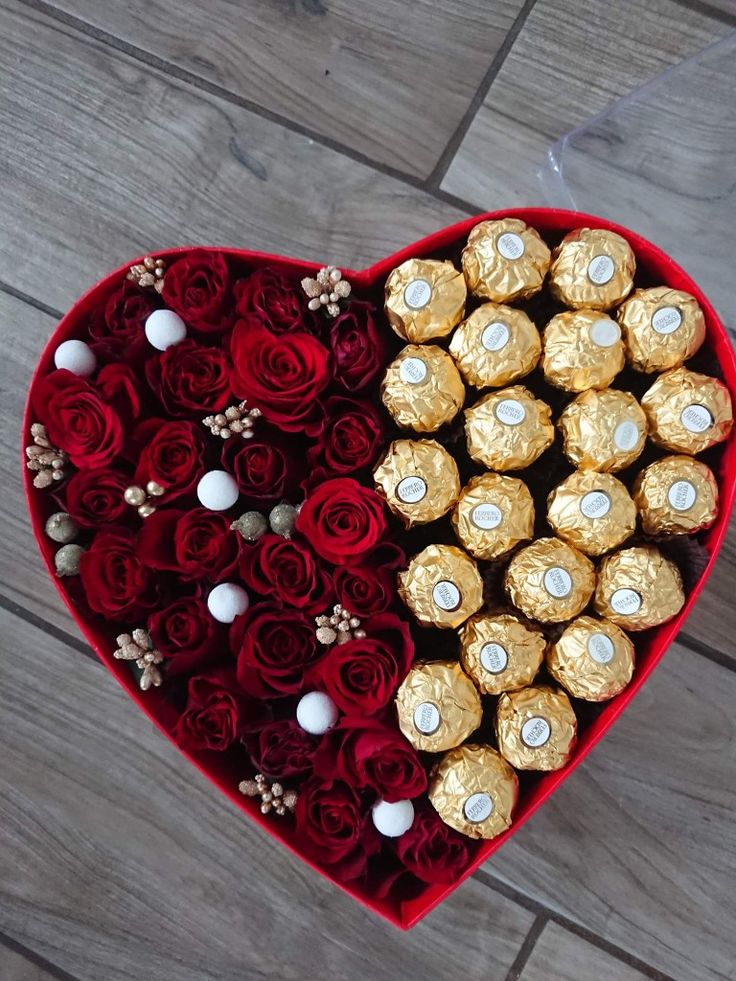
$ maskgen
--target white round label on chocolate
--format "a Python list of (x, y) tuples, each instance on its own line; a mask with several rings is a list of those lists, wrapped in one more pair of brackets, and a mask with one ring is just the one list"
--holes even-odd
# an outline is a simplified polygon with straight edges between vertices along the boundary
[(621, 334), (619, 325), (614, 321), (609, 318), (601, 318), (593, 323), (590, 328), (590, 338), (593, 343), (600, 347), (607, 348), (612, 346), (620, 340)]
[(572, 578), (569, 572), (563, 567), (554, 566), (547, 569), (544, 574), (543, 581), (546, 590), (553, 598), (564, 598), (568, 596), (572, 589)]
[(422, 702), (416, 707), (413, 717), (414, 726), (420, 732), (426, 735), (430, 735), (437, 731), (440, 725), (441, 717), (439, 710), (435, 704), (430, 702)]
[(514, 426), (519, 425), (525, 420), (526, 412), (524, 405), (516, 399), (504, 399), (497, 404), (495, 408), (495, 414), (498, 420), (504, 424)]
[(625, 420), (616, 427), (613, 440), (616, 448), (622, 451), (630, 451), (636, 446), (640, 438), (640, 431), (637, 425), (633, 421)]
[(524, 240), (517, 234), (508, 232), (500, 235), (497, 240), (496, 245), (499, 254), (504, 258), (510, 260), (517, 260), (524, 254), (525, 250)]
[(521, 738), (525, 745), (532, 748), (538, 748), (542, 746), (549, 740), (551, 733), (551, 728), (547, 720), (541, 717), (532, 717), (523, 724), (521, 731)]
[(425, 497), (427, 493), (427, 484), (423, 479), (417, 476), (409, 476), (401, 479), (396, 487), (396, 495), (403, 503), (412, 504), (417, 503)]
[(473, 525), (482, 530), (491, 530), (497, 528), (501, 523), (503, 519), (503, 515), (500, 509), (496, 505), (489, 503), (485, 503), (476, 506), (471, 513), (470, 518)]
[(614, 645), (610, 638), (604, 633), (595, 633), (590, 635), (587, 641), (587, 650), (590, 657), (599, 664), (607, 664), (613, 659), (615, 651)]
[(490, 352), (495, 352), (501, 350), (508, 343), (510, 335), (508, 327), (505, 323), (499, 321), (488, 324), (483, 330), (481, 337), (481, 343), (484, 349)]
[(506, 650), (498, 643), (490, 642), (483, 645), (480, 652), (480, 660), (483, 667), (487, 672), (496, 675), (505, 671), (508, 664), (508, 656)]
[(681, 325), (683, 321), (682, 314), (678, 308), (671, 306), (663, 306), (656, 310), (652, 316), (651, 321), (651, 325), (654, 331), (662, 335), (668, 335), (676, 331)]
[(475, 793), (468, 797), (465, 802), (463, 808), (465, 819), (472, 823), (480, 823), (488, 819), (491, 815), (493, 811), (493, 802), (490, 796), (486, 793)]
[(611, 498), (606, 492), (600, 491), (592, 491), (583, 495), (580, 501), (580, 510), (584, 516), (590, 519), (595, 519), (603, 517), (608, 514), (611, 508)]
[(700, 434), (712, 427), (714, 420), (709, 410), (704, 405), (693, 403), (686, 407), (681, 413), (680, 420), (685, 429), (691, 433)]
[(697, 496), (697, 492), (695, 487), (690, 481), (684, 480), (677, 480), (669, 487), (667, 495), (670, 506), (675, 510), (681, 512), (689, 510), (695, 503)]
[(426, 363), (420, 357), (409, 357), (402, 361), (399, 368), (399, 377), (402, 382), (410, 384), (418, 384), (422, 382), (426, 379), (428, 372)]
[(406, 287), (404, 291), (404, 301), (407, 307), (414, 310), (422, 309), (428, 304), (432, 296), (432, 288), (429, 282), (423, 279), (414, 279)]
[(638, 612), (642, 605), (642, 598), (640, 594), (634, 590), (629, 588), (621, 588), (614, 591), (610, 598), (609, 603), (612, 609), (617, 613), (624, 616), (632, 615)]
[(596, 285), (604, 285), (610, 281), (614, 274), (615, 270), (615, 265), (610, 256), (602, 254), (594, 257), (589, 263), (587, 269), (588, 278)]
[(460, 606), (461, 600), (461, 595), (459, 589), (453, 582), (446, 580), (441, 580), (433, 586), (432, 597), (435, 604), (444, 611), (449, 612), (456, 610)]

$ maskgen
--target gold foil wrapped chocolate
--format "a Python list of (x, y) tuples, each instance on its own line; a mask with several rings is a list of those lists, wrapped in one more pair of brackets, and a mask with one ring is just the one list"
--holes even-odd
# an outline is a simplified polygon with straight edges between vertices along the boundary
[(455, 330), (450, 343), (449, 349), (466, 382), (478, 388), (504, 386), (530, 373), (538, 363), (542, 348), (539, 331), (524, 311), (509, 306), (492, 303), (484, 303), (471, 313)]
[(449, 334), (452, 329), (463, 317), (467, 293), (466, 283), (462, 273), (455, 268), (451, 262), (431, 259), (408, 259), (390, 273), (385, 285), (385, 313), (391, 327), (401, 338), (412, 343), (420, 343)]
[(712, 471), (705, 464), (686, 455), (675, 455), (662, 458), (649, 465), (636, 479), (633, 489), (633, 497), (640, 514), (643, 530), (650, 535), (670, 535), (691, 534), (709, 527), (713, 524), (718, 512), (718, 486)]
[(532, 538), (534, 527), (534, 506), (530, 491), (520, 479), (489, 472), (472, 478), (463, 489), (452, 513), (452, 524), (460, 543), (476, 558), (490, 560), (497, 558), (521, 542)]
[(445, 514), (456, 503), (461, 487), (457, 465), (453, 457), (436, 440), (419, 440), (402, 439), (391, 442), (384, 457), (374, 472), (375, 489), (385, 497), (390, 509), (401, 518), (408, 527), (433, 521)]
[(613, 389), (589, 390), (577, 396), (561, 413), (558, 422), (563, 438), (563, 451), (572, 464), (580, 469), (613, 472), (623, 469), (635, 461), (641, 453), (646, 442), (647, 419), (641, 406), (630, 393)]
[(558, 536), (587, 555), (596, 556), (619, 546), (634, 533), (636, 525), (637, 509), (624, 484), (610, 474), (591, 471), (576, 471), (550, 492), (547, 503), (547, 514), (548, 522)]
[(577, 735), (577, 720), (569, 699), (565, 693), (546, 686), (536, 686), (501, 695), (498, 702), (495, 721), (495, 730), (500, 751), (507, 761), (519, 770), (558, 770), (567, 763), (575, 747)]
[(538, 627), (522, 622), (516, 615), (504, 614), (478, 614), (470, 618), (459, 630), (461, 663), (465, 671), (473, 680), (482, 694), (495, 695), (520, 689), (531, 684), (536, 676), (543, 662), (546, 643), (544, 635)]
[(455, 546), (441, 545), (430, 545), (413, 557), (407, 569), (399, 575), (398, 593), (400, 597), (421, 624), (447, 628), (456, 628), (481, 607), (483, 600), (483, 585), (477, 565), (465, 552)]
[(415, 662), (398, 690), (395, 701), (400, 729), (412, 745), (417, 749), (429, 752), (440, 752), (457, 746), (479, 727), (482, 715), (481, 699), (475, 687), (456, 661)]
[(662, 371), (679, 366), (698, 351), (707, 335), (703, 313), (695, 298), (683, 291), (661, 286), (636, 290), (617, 311), (617, 318), (623, 330), (628, 360), (633, 367), (642, 372)]
[(540, 291), (549, 267), (551, 255), (549, 249), (537, 231), (518, 219), (483, 220), (472, 229), (462, 253), (462, 267), (468, 287), (474, 295), (499, 303), (510, 300), (527, 298)]
[(492, 747), (479, 744), (467, 744), (450, 750), (435, 766), (430, 775), (428, 794), (429, 799), (442, 820), (457, 831), (473, 838), (491, 839), (506, 831), (512, 823), (512, 815), (518, 799), (518, 776), (507, 761)]
[(453, 419), (464, 403), (465, 389), (459, 373), (451, 357), (442, 349), (434, 345), (409, 345), (401, 350), (393, 362), (388, 366), (381, 385), (381, 399), (398, 426), (421, 432), (432, 432)]
[(664, 623), (676, 615), (684, 605), (685, 599), (680, 573), (676, 565), (653, 546), (637, 546), (621, 550), (603, 559), (598, 571), (594, 602), (596, 611), (624, 629), (633, 631), (642, 630)]
[(602, 311), (582, 309), (562, 312), (551, 319), (544, 330), (543, 338), (544, 352), (542, 358), (542, 369), (546, 380), (554, 386), (572, 392), (582, 392), (590, 388), (599, 389), (606, 388), (623, 368), (625, 363), (624, 348), (619, 325)]
[(506, 571), (504, 585), (511, 602), (528, 617), (547, 623), (562, 622), (579, 614), (588, 603), (595, 587), (595, 573), (593, 563), (574, 547), (556, 538), (541, 538), (517, 552), (512, 558)]
[(625, 632), (609, 620), (600, 620), (587, 616), (581, 616), (569, 625), (558, 640), (550, 646), (547, 656), (547, 666), (552, 677), (574, 697), (590, 701), (602, 701), (612, 698), (623, 690), (631, 680), (634, 666), (634, 645)]
[(564, 305), (573, 308), (587, 308), (607, 310), (621, 302), (629, 293), (632, 287), (636, 265), (634, 253), (626, 240), (614, 232), (602, 229), (580, 228), (567, 234), (553, 252), (549, 281), (550, 292)]
[(468, 452), (473, 459), (492, 469), (501, 471), (521, 469), (531, 464), (551, 445), (554, 439), (554, 428), (551, 421), (551, 409), (546, 403), (535, 398), (526, 387), (518, 385), (487, 394), (465, 411), (465, 429)]
[(659, 376), (642, 398), (641, 403), (648, 419), (650, 435), (655, 443), (677, 453), (696, 454), (726, 439), (730, 433), (733, 425), (732, 403), (728, 388), (719, 380), (682, 367), (665, 372)]

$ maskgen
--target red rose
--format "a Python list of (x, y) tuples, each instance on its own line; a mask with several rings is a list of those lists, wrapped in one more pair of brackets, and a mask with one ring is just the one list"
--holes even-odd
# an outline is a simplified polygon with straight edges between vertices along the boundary
[(429, 805), (416, 810), (412, 827), (395, 841), (397, 855), (406, 868), (418, 878), (427, 883), (454, 883), (467, 866), (471, 857), (468, 839), (446, 825)]
[(314, 432), (318, 428), (321, 417), (321, 408), (318, 401), (319, 395), (328, 384), (331, 378), (329, 352), (316, 338), (306, 332), (295, 332), (274, 336), (264, 327), (240, 320), (236, 325), (231, 340), (231, 352), (234, 365), (232, 386), (239, 396), (261, 409), (266, 419), (282, 430)]
[(388, 704), (412, 664), (414, 649), (408, 625), (391, 612), (373, 617), (365, 626), (367, 636), (334, 647), (313, 669), (314, 680), (329, 694), (343, 713), (364, 716), (373, 715)]
[(208, 333), (222, 332), (232, 327), (233, 315), (228, 266), (224, 254), (199, 248), (172, 262), (165, 273), (162, 296), (165, 304), (177, 313), (191, 329)]
[(293, 281), (281, 273), (276, 267), (264, 266), (246, 278), (238, 281), (234, 286), (235, 306), (238, 317), (252, 324), (259, 324), (278, 334), (293, 330), (314, 328), (316, 319), (314, 313), (308, 310), (307, 303), (303, 293)]
[(205, 446), (201, 428), (189, 421), (168, 421), (160, 419), (147, 419), (138, 426), (132, 439), (137, 448), (137, 464), (134, 481), (143, 487), (151, 479), (166, 489), (165, 499), (167, 503), (179, 496), (191, 492), (204, 471), (204, 458)]
[(232, 437), (225, 441), (222, 453), (222, 466), (234, 476), (242, 494), (259, 502), (275, 502), (294, 495), (303, 475), (300, 453), (295, 444), (288, 441), (278, 432), (265, 432), (264, 427), (258, 426), (258, 436), (248, 440)]
[(130, 621), (152, 609), (159, 602), (153, 570), (146, 565), (139, 555), (134, 532), (119, 528), (99, 532), (80, 559), (80, 579), (89, 607), (95, 612), (110, 619)]
[(62, 506), (81, 527), (89, 528), (115, 524), (133, 513), (124, 499), (124, 491), (132, 482), (127, 475), (117, 470), (106, 467), (81, 470), (74, 472), (66, 483), (60, 496)]
[(380, 849), (380, 841), (361, 805), (357, 792), (341, 781), (321, 781), (317, 778), (312, 778), (301, 788), (295, 811), (296, 839), (302, 851), (321, 865), (330, 865), (333, 876), (344, 881), (356, 878), (365, 872), (368, 855), (375, 853)]
[(337, 396), (328, 399), (324, 405), (326, 422), (318, 443), (309, 453), (310, 465), (323, 469), (330, 476), (348, 474), (372, 465), (376, 461), (383, 442), (383, 425), (377, 409), (368, 401), (350, 399)]
[(245, 741), (248, 752), (257, 771), (273, 778), (285, 779), (303, 776), (312, 772), (313, 759), (319, 738), (311, 735), (301, 728), (294, 718), (272, 722), (246, 737)]
[(189, 680), (187, 704), (174, 729), (173, 736), (177, 744), (187, 751), (207, 750), (222, 751), (228, 749), (247, 727), (255, 725), (263, 715), (263, 706), (240, 691), (232, 672), (222, 669), (209, 675), (195, 676)]
[(166, 673), (170, 676), (189, 672), (218, 655), (224, 646), (223, 628), (213, 618), (204, 599), (186, 596), (175, 600), (164, 608), (155, 612), (149, 617), (148, 626), (155, 647), (167, 658)]
[(249, 588), (264, 595), (273, 596), (285, 604), (300, 609), (311, 615), (324, 610), (332, 597), (332, 588), (330, 578), (319, 566), (315, 557), (308, 547), (298, 542), (268, 533), (253, 545), (243, 544), (240, 565), (241, 575)]
[(218, 411), (227, 405), (231, 393), (230, 382), (230, 364), (227, 354), (219, 348), (202, 345), (189, 338), (150, 358), (146, 363), (145, 369), (149, 386), (159, 399), (169, 415), (179, 417), (194, 413), (210, 413)]
[(138, 418), (141, 408), (141, 398), (138, 379), (129, 365), (118, 363), (104, 365), (99, 371), (95, 383), (95, 387), (106, 404), (113, 408), (120, 419), (125, 429), (132, 425)]
[(387, 348), (385, 336), (377, 327), (373, 318), (373, 305), (367, 302), (352, 301), (348, 309), (336, 317), (332, 322), (329, 339), (335, 365), (335, 378), (346, 390), (355, 391), (365, 388), (383, 368), (387, 359)]
[(321, 653), (318, 649), (313, 622), (300, 612), (260, 603), (238, 619), (237, 628), (231, 632), (231, 645), (237, 652), (237, 676), (242, 689), (259, 698), (277, 697), (298, 693), (303, 689), (305, 671)]
[(145, 519), (138, 536), (138, 550), (141, 557), (151, 568), (176, 572), (185, 580), (205, 579), (214, 582), (222, 581), (234, 570), (238, 556), (237, 534), (230, 530), (230, 521), (222, 513), (212, 512), (202, 508), (194, 508), (188, 511), (164, 508)]
[(387, 528), (384, 502), (374, 491), (349, 478), (339, 478), (322, 483), (308, 496), (297, 518), (296, 527), (307, 539), (318, 554), (328, 561), (337, 564), (352, 564), (361, 560), (376, 546), (385, 533)]
[(33, 398), (36, 417), (44, 421), (51, 444), (67, 453), (72, 464), (79, 469), (104, 467), (110, 464), (123, 448), (124, 439), (121, 421), (113, 408), (107, 405), (90, 382), (66, 370), (56, 370), (39, 381), (35, 387)]
[(90, 345), (100, 360), (111, 361), (118, 360), (133, 361), (144, 355), (149, 346), (144, 333), (145, 320), (153, 311), (161, 306), (159, 296), (154, 292), (141, 289), (130, 281), (124, 280), (122, 285), (111, 293), (103, 305), (97, 306), (91, 311), (89, 325)]
[(339, 566), (334, 573), (334, 587), (338, 603), (361, 619), (386, 611), (392, 604), (396, 595), (395, 574), (385, 567), (375, 567), (371, 565)]

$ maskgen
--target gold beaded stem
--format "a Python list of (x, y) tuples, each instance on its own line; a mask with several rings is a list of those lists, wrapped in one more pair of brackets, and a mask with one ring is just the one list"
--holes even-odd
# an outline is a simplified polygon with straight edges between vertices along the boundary
[(132, 485), (126, 488), (124, 492), (124, 498), (127, 504), (136, 508), (140, 517), (145, 519), (156, 511), (156, 507), (151, 503), (151, 499), (161, 497), (165, 492), (165, 488), (153, 480), (147, 482), (145, 489), (137, 485)]

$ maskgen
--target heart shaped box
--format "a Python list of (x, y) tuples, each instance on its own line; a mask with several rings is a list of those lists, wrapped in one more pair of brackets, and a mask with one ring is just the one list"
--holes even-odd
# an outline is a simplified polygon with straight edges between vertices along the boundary
[[(716, 472), (720, 491), (720, 511), (716, 522), (702, 538), (708, 554), (707, 566), (688, 597), (685, 606), (676, 618), (647, 634), (646, 642), (637, 644), (637, 665), (632, 682), (622, 693), (604, 705), (597, 718), (582, 731), (574, 757), (563, 769), (542, 775), (537, 783), (520, 801), (511, 830), (492, 840), (481, 842), (472, 863), (454, 884), (429, 886), (419, 897), (402, 902), (365, 896), (348, 885), (337, 883), (345, 892), (401, 929), (410, 929), (478, 868), (522, 826), (598, 743), (642, 687), (682, 627), (706, 581), (726, 535), (736, 489), (736, 434), (732, 435), (724, 446)], [(723, 378), (736, 404), (736, 360), (730, 340), (712, 305), (693, 281), (671, 258), (645, 239), (607, 220), (567, 210), (532, 208), (482, 214), (470, 218), (435, 233), (364, 270), (344, 272), (356, 290), (367, 290), (382, 286), (391, 270), (410, 257), (445, 256), (464, 241), (472, 227), (480, 220), (507, 217), (520, 218), (546, 235), (558, 236), (582, 226), (613, 230), (628, 240), (636, 255), (638, 268), (653, 283), (668, 285), (692, 293), (704, 311), (707, 328), (707, 344), (720, 363)], [(21, 446), (26, 497), (34, 533), (50, 576), (83, 635), (129, 696), (166, 736), (176, 717), (159, 688), (142, 693), (126, 664), (113, 658), (114, 636), (86, 623), (71, 602), (62, 583), (55, 575), (53, 563), (54, 547), (43, 531), (48, 509), (45, 497), (34, 489)], [(230, 801), (298, 857), (329, 878), (328, 874), (301, 855), (290, 841), (290, 829), (263, 816), (254, 800), (243, 797), (236, 789), (240, 777), (219, 754), (211, 752), (188, 753), (180, 750)], [(131, 263), (124, 265), (93, 286), (62, 319), (44, 349), (31, 382), (23, 423), (24, 437), (30, 428), (30, 395), (37, 380), (53, 369), (53, 353), (60, 342), (73, 336), (107, 291), (124, 277)], [(218, 249), (226, 254), (239, 257), (256, 267), (272, 263), (296, 277), (315, 274), (318, 265), (240, 249)], [(153, 254), (167, 260), (191, 250), (187, 247)]]

